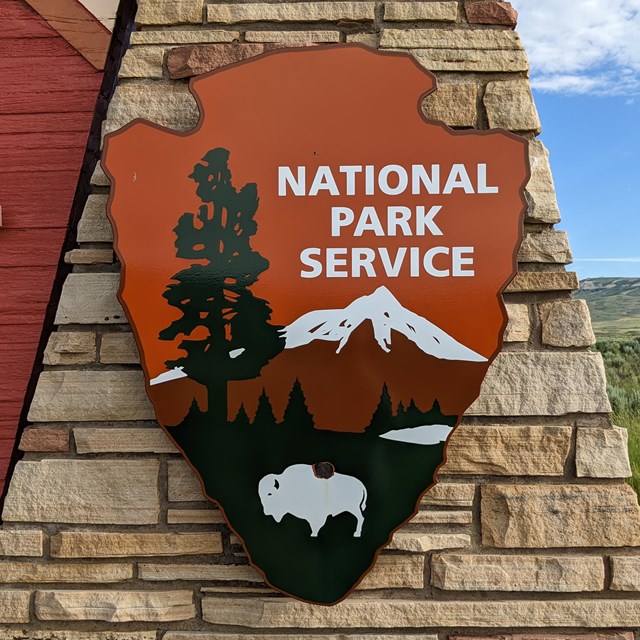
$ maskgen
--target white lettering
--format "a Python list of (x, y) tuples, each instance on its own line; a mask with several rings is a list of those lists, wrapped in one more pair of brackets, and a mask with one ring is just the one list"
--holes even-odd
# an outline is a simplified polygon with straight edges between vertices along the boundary
[(411, 210), (407, 207), (400, 206), (398, 207), (393, 207), (389, 206), (387, 210), (387, 235), (392, 236), (396, 236), (396, 230), (399, 226), (404, 236), (412, 236), (410, 227), (408, 222), (411, 218), (412, 214)]
[(345, 207), (332, 207), (331, 212), (331, 235), (334, 237), (341, 235), (340, 228), (351, 225), (354, 221), (354, 213), (352, 209)]
[(374, 195), (374, 188), (375, 184), (374, 177), (374, 165), (366, 165), (365, 168), (365, 195)]
[[(378, 178), (378, 186), (383, 193), (387, 195), (400, 195), (406, 190), (408, 183), (408, 177), (407, 172), (401, 165), (386, 165), (380, 172)], [(396, 174), (398, 183), (396, 187), (391, 187), (389, 183), (389, 177), (392, 173)]]
[(473, 265), (474, 261), (473, 257), (463, 257), (467, 254), (473, 255), (474, 251), (474, 247), (453, 247), (452, 264), (454, 277), (471, 277), (475, 276), (475, 271), (472, 269), (466, 270), (462, 268), (466, 265)]
[(375, 251), (370, 248), (354, 248), (352, 251), (352, 266), (351, 275), (355, 278), (360, 277), (362, 268), (364, 268), (368, 277), (375, 277), (376, 275), (373, 263), (376, 257)]
[(288, 167), (278, 167), (278, 196), (287, 196), (287, 184), (295, 196), (306, 196), (306, 168), (303, 166), (297, 168), (297, 179), (293, 174), (291, 168), (287, 166)]
[(347, 258), (340, 258), (337, 256), (346, 256), (348, 250), (345, 248), (327, 248), (327, 278), (344, 278), (348, 277), (348, 271), (338, 271), (336, 267), (343, 267), (347, 265)]
[(445, 270), (437, 269), (434, 265), (434, 260), (437, 255), (449, 255), (450, 251), (448, 247), (433, 247), (426, 252), (423, 261), (424, 268), (427, 273), (435, 277), (449, 277), (450, 273), (449, 269)]
[(330, 167), (326, 166), (319, 166), (308, 194), (310, 196), (316, 196), (320, 190), (328, 191), (332, 196), (336, 196), (340, 195), (337, 185), (331, 171)]
[(351, 196), (356, 194), (355, 183), (355, 175), (362, 172), (362, 166), (353, 166), (349, 165), (347, 166), (340, 166), (338, 170), (346, 175), (346, 190), (345, 194)]
[(362, 236), (365, 231), (373, 231), (376, 236), (385, 236), (384, 231), (379, 219), (375, 208), (371, 206), (365, 206), (363, 209), (355, 229), (354, 234), (357, 237)]
[(474, 190), (468, 174), (465, 165), (461, 164), (454, 164), (445, 185), (443, 192), (443, 194), (451, 194), (454, 189), (462, 189), (469, 194), (473, 194)]
[(407, 247), (400, 247), (397, 252), (395, 260), (392, 265), (390, 258), (388, 248), (379, 248), (378, 250), (383, 267), (387, 276), (390, 277), (398, 277), (407, 252)]
[(435, 216), (437, 215), (442, 208), (442, 206), (432, 206), (429, 211), (425, 213), (425, 206), (417, 206), (416, 211), (416, 235), (420, 236), (424, 236), (427, 230), (432, 236), (441, 236), (444, 234), (434, 221)]
[(440, 165), (433, 164), (431, 167), (431, 177), (427, 172), (424, 165), (412, 165), (412, 194), (417, 195), (421, 194), (421, 185), (425, 188), (427, 193), (432, 195), (440, 193)]
[(303, 250), (300, 256), (300, 259), (303, 265), (311, 267), (311, 271), (301, 271), (299, 275), (303, 278), (315, 278), (322, 274), (322, 264), (320, 261), (310, 257), (314, 255), (321, 256), (321, 249), (317, 248), (308, 248)]
[(477, 168), (478, 182), (478, 194), (492, 194), (499, 193), (499, 188), (496, 186), (487, 186), (487, 164), (478, 164)]

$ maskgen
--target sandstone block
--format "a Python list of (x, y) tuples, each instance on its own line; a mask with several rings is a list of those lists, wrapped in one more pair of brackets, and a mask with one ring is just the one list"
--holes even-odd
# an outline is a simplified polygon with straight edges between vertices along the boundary
[(151, 80), (141, 80), (118, 85), (109, 106), (108, 116), (103, 128), (104, 134), (115, 131), (136, 118), (142, 118), (163, 126), (179, 130), (186, 130), (191, 129), (197, 124), (199, 113), (194, 97), (189, 93), (187, 85), (177, 83), (163, 82)]
[(77, 249), (74, 249), (66, 253), (64, 257), (65, 264), (89, 265), (100, 264), (112, 264), (114, 260), (114, 254), (113, 250), (109, 248), (105, 249), (95, 248), (81, 248)]
[(578, 278), (575, 272), (553, 271), (534, 272), (520, 271), (511, 282), (505, 290), (507, 293), (524, 292), (567, 291), (577, 290), (579, 286)]
[(251, 567), (246, 565), (185, 564), (150, 564), (140, 563), (139, 568), (139, 579), (153, 581), (165, 581), (172, 582), (176, 580), (197, 581), (242, 581), (256, 583), (262, 583), (263, 579), (257, 571)]
[(178, 44), (216, 43), (231, 42), (239, 39), (240, 35), (239, 31), (203, 29), (200, 28), (196, 29), (167, 29), (151, 30), (147, 29), (143, 30), (135, 31), (131, 34), (131, 45)]
[(379, 556), (373, 569), (365, 577), (358, 587), (359, 590), (387, 589), (424, 589), (424, 558), (417, 556), (387, 555)]
[(599, 591), (604, 589), (604, 563), (601, 557), (587, 556), (572, 556), (484, 555), (438, 554), (433, 557), (431, 563), (431, 576), (432, 584), (439, 589), (458, 591), (520, 591), (543, 592), (572, 592)]
[(204, 0), (139, 0), (136, 21), (137, 25), (172, 25), (188, 23), (192, 23), (201, 24), (203, 17), (203, 10)]
[[(287, 634), (255, 634), (244, 631), (240, 637), (233, 633), (208, 632), (186, 631), (167, 631), (162, 640), (291, 640), (291, 636)], [(299, 636), (301, 640), (438, 640), (438, 636), (431, 634), (399, 634), (395, 633), (389, 634), (324, 634), (319, 635), (315, 634), (309, 635), (305, 633), (304, 636)], [(614, 638), (611, 640), (634, 640), (630, 638)], [(12, 638), (4, 638), (0, 636), (0, 640), (15, 640)], [(49, 640), (58, 640), (54, 637)], [(65, 637), (60, 640), (67, 640)], [(120, 640), (118, 637), (113, 640)], [(584, 640), (594, 640), (585, 638)]]
[(318, 43), (335, 43), (340, 42), (340, 31), (320, 30), (318, 31), (247, 31), (245, 34), (246, 41), (250, 43), (277, 43), (288, 46), (303, 46)]
[(100, 194), (91, 194), (88, 198), (80, 220), (78, 224), (77, 235), (77, 240), (79, 243), (92, 242), (113, 242), (113, 233), (111, 225), (106, 216), (106, 208), (108, 199), (108, 195)]
[(513, 28), (517, 25), (518, 13), (509, 2), (505, 2), (497, 0), (481, 0), (477, 2), (465, 2), (465, 10), (468, 22), (472, 24), (495, 24), (508, 26)]
[(29, 420), (35, 422), (69, 422), (125, 420), (154, 420), (155, 414), (145, 391), (143, 375), (141, 371), (45, 371), (40, 376), (28, 416)]
[(524, 263), (547, 263), (568, 264), (573, 261), (566, 232), (560, 231), (545, 231), (537, 233), (527, 233), (524, 237), (518, 256), (518, 261)]
[(167, 48), (160, 46), (136, 46), (127, 50), (123, 58), (119, 72), (119, 78), (146, 78), (161, 79), (163, 76), (163, 63)]
[(0, 530), (0, 556), (29, 557), (39, 557), (43, 555), (44, 533), (38, 530), (25, 530), (11, 529), (9, 530)]
[(409, 521), (413, 524), (426, 524), (465, 525), (472, 524), (473, 520), (473, 515), (471, 511), (432, 510), (421, 510)]
[(615, 556), (611, 558), (611, 582), (610, 589), (617, 591), (640, 591), (640, 557), (636, 556)]
[(441, 121), (451, 127), (475, 127), (477, 123), (477, 98), (478, 88), (476, 84), (471, 82), (454, 83), (450, 82), (438, 82), (437, 90), (425, 98), (422, 104), (422, 110), (425, 116), (430, 119)]
[(473, 506), (475, 491), (475, 484), (463, 484), (439, 482), (430, 489), (422, 501), (423, 506), (431, 505), (436, 506), (459, 507), (469, 507)]
[(90, 591), (40, 590), (36, 592), (35, 612), (38, 619), (43, 621), (62, 620), (92, 620), (114, 622), (133, 622), (137, 621), (154, 622), (162, 622), (188, 620), (195, 617), (195, 607), (193, 603), (193, 592), (185, 590), (163, 591)]
[(640, 599), (567, 599), (561, 600), (453, 601), (394, 599), (350, 599), (331, 607), (321, 607), (283, 598), (238, 598), (204, 597), (202, 603), (204, 620), (213, 624), (255, 628), (300, 629), (361, 629), (374, 628), (385, 629), (456, 628), (543, 628), (547, 627), (574, 628), (614, 629), (637, 627), (640, 620)]
[(96, 335), (92, 332), (73, 332), (56, 332), (51, 334), (45, 351), (43, 360), (45, 365), (74, 365), (89, 364), (96, 361)]
[[(412, 55), (422, 66), (431, 71), (483, 73), (526, 73), (529, 69), (528, 59), (524, 51), (507, 49), (488, 49), (424, 48), (411, 50)], [(426, 43), (421, 46), (431, 46)]]
[(458, 15), (458, 4), (454, 1), (408, 2), (403, 1), (396, 2), (387, 2), (385, 6), (384, 19), (388, 21), (416, 21), (414, 20), (429, 21), (456, 22)]
[(94, 632), (90, 631), (57, 630), (34, 630), (31, 624), (28, 629), (22, 628), (0, 628), (0, 640), (156, 640), (157, 635), (155, 631), (123, 631), (111, 630)]
[(608, 429), (590, 428), (577, 429), (576, 454), (576, 471), (578, 477), (607, 478), (626, 478), (632, 476), (628, 452), (628, 432), (626, 428), (613, 427)]
[(388, 549), (416, 553), (426, 553), (436, 550), (462, 548), (470, 546), (471, 542), (470, 536), (466, 534), (442, 534), (410, 533), (396, 532), (389, 546)]
[(223, 514), (217, 509), (168, 509), (167, 516), (167, 520), (168, 524), (220, 524), (224, 522)]
[(528, 305), (522, 304), (508, 303), (506, 305), (509, 321), (504, 336), (504, 342), (528, 342), (531, 334), (531, 324)]
[(564, 415), (570, 413), (609, 413), (610, 406), (606, 391), (606, 383), (602, 356), (598, 353), (534, 352), (503, 352), (498, 356), (489, 369), (481, 388), (480, 396), (467, 411), (467, 415), (508, 416)]
[(472, 426), (462, 425), (455, 430), (447, 445), (447, 461), (439, 473), (451, 473), (520, 476), (561, 476), (564, 472), (564, 466), (569, 453), (572, 431), (570, 427), (522, 426)]
[(570, 631), (567, 633), (563, 633), (517, 634), (510, 633), (497, 636), (484, 636), (480, 637), (470, 636), (450, 636), (448, 640), (633, 640), (633, 632), (603, 632), (575, 633)]
[(525, 219), (529, 222), (554, 223), (560, 222), (560, 216), (553, 179), (549, 162), (549, 153), (542, 143), (532, 139), (529, 143), (529, 150), (531, 173), (531, 177), (526, 190), (526, 195), (529, 206)]
[(96, 164), (93, 175), (90, 182), (92, 186), (105, 187), (110, 187), (110, 182), (103, 169), (99, 160)]
[(2, 516), (4, 521), (104, 524), (154, 524), (158, 522), (160, 505), (157, 487), (159, 468), (158, 461), (107, 460), (77, 460), (47, 459), (39, 462), (21, 461), (16, 466), (6, 498)]
[(635, 546), (640, 545), (640, 510), (636, 495), (631, 487), (625, 484), (600, 486), (596, 485), (564, 485), (483, 485), (481, 508), (482, 538), (484, 546), (533, 548), (540, 547), (602, 547)]
[(194, 472), (187, 464), (184, 460), (170, 460), (168, 463), (168, 498), (170, 502), (185, 502), (206, 501), (201, 485)]
[(70, 273), (65, 280), (55, 319), (55, 323), (59, 325), (72, 324), (104, 324), (125, 323), (127, 318), (116, 296), (120, 281), (120, 275), (116, 273)]
[(0, 623), (22, 623), (29, 622), (30, 617), (29, 612), (29, 606), (31, 593), (29, 591), (17, 590), (0, 590)]
[(372, 21), (375, 17), (375, 2), (364, 2), (334, 1), (336, 2), (272, 3), (253, 3), (211, 4), (207, 5), (207, 18), (210, 23), (236, 23), (262, 21), (277, 22), (308, 22), (317, 21), (328, 22), (351, 21)]
[(222, 541), (220, 532), (192, 533), (130, 533), (71, 531), (64, 531), (51, 537), (51, 556), (59, 558), (83, 558), (172, 556), (217, 554), (222, 552)]
[[(247, 565), (157, 564), (139, 564), (139, 577), (144, 580), (157, 581), (189, 580), (198, 581), (242, 581), (262, 584), (263, 580), (258, 571)], [(367, 590), (389, 588), (397, 588), (420, 589), (424, 587), (424, 559), (415, 556), (383, 555), (378, 558), (374, 568), (365, 578), (359, 586), (360, 590)]]
[(108, 333), (102, 335), (100, 347), (100, 362), (108, 364), (138, 364), (140, 360), (138, 349), (134, 337), (132, 333), (127, 332), (125, 333)]
[(483, 100), (486, 110), (490, 128), (502, 128), (512, 131), (525, 132), (534, 132), (537, 136), (541, 131), (541, 125), (528, 80), (506, 80), (508, 81), (491, 82), (487, 84)]
[(69, 431), (65, 429), (35, 428), (28, 428), (23, 432), (19, 446), (20, 450), (26, 452), (65, 452), (69, 451)]
[(523, 47), (518, 35), (512, 31), (496, 30), (442, 29), (426, 28), (418, 29), (386, 29), (382, 32), (381, 43), (381, 48), (390, 48), (468, 50), (513, 50), (522, 51)]
[(254, 57), (277, 47), (272, 45), (257, 42), (253, 43), (205, 44), (184, 46), (171, 49), (167, 57), (167, 66), (169, 77), (173, 79), (187, 78), (209, 72), (221, 67)]
[(105, 429), (87, 428), (74, 428), (74, 437), (78, 454), (112, 453), (178, 453), (177, 449), (162, 430), (158, 427), (154, 428), (113, 428)]
[(3, 561), (2, 566), (2, 581), (8, 583), (104, 583), (114, 583), (128, 580), (134, 578), (133, 564), (117, 563), (104, 564), (70, 563), (12, 562)]
[(357, 33), (355, 34), (348, 34), (346, 39), (348, 43), (349, 42), (364, 44), (373, 48), (378, 49), (378, 35), (375, 33)]
[(540, 304), (539, 308), (542, 327), (542, 342), (547, 345), (561, 347), (586, 347), (595, 344), (596, 338), (592, 328), (589, 310), (585, 300), (561, 300), (548, 303)]

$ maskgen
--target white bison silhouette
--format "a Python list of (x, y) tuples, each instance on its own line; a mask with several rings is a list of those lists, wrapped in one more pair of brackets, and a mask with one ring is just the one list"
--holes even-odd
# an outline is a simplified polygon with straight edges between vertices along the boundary
[(334, 516), (346, 512), (353, 514), (358, 522), (353, 537), (360, 537), (364, 520), (363, 512), (366, 508), (367, 491), (365, 486), (358, 478), (334, 472), (329, 478), (321, 478), (315, 474), (313, 465), (296, 464), (286, 468), (280, 475), (268, 474), (261, 479), (258, 486), (258, 491), (265, 515), (272, 516), (279, 524), (286, 513), (307, 521), (311, 528), (311, 537), (316, 537), (330, 515)]

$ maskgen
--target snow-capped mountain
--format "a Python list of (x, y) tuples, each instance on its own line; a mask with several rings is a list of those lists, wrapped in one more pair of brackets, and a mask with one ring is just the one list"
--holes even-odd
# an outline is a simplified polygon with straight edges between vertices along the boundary
[(317, 340), (339, 342), (336, 353), (340, 353), (354, 330), (368, 319), (372, 324), (375, 338), (380, 347), (386, 352), (391, 352), (392, 330), (399, 332), (413, 342), (425, 353), (440, 359), (476, 362), (487, 362), (486, 358), (457, 341), (441, 329), (421, 316), (404, 308), (386, 287), (381, 286), (371, 294), (360, 297), (343, 309), (327, 309), (308, 312), (280, 331), (286, 342), (285, 349), (291, 349), (305, 345)]

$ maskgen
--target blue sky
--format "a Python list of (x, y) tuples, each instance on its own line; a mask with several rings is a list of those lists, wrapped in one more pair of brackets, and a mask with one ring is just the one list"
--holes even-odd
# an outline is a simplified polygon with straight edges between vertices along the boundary
[(562, 218), (559, 228), (567, 230), (576, 263), (572, 266), (581, 278), (601, 276), (640, 276), (640, 0), (586, 0), (578, 4), (556, 0), (511, 0), (520, 13), (518, 29), (529, 54), (534, 95), (543, 127), (541, 138), (550, 151), (551, 161)]

